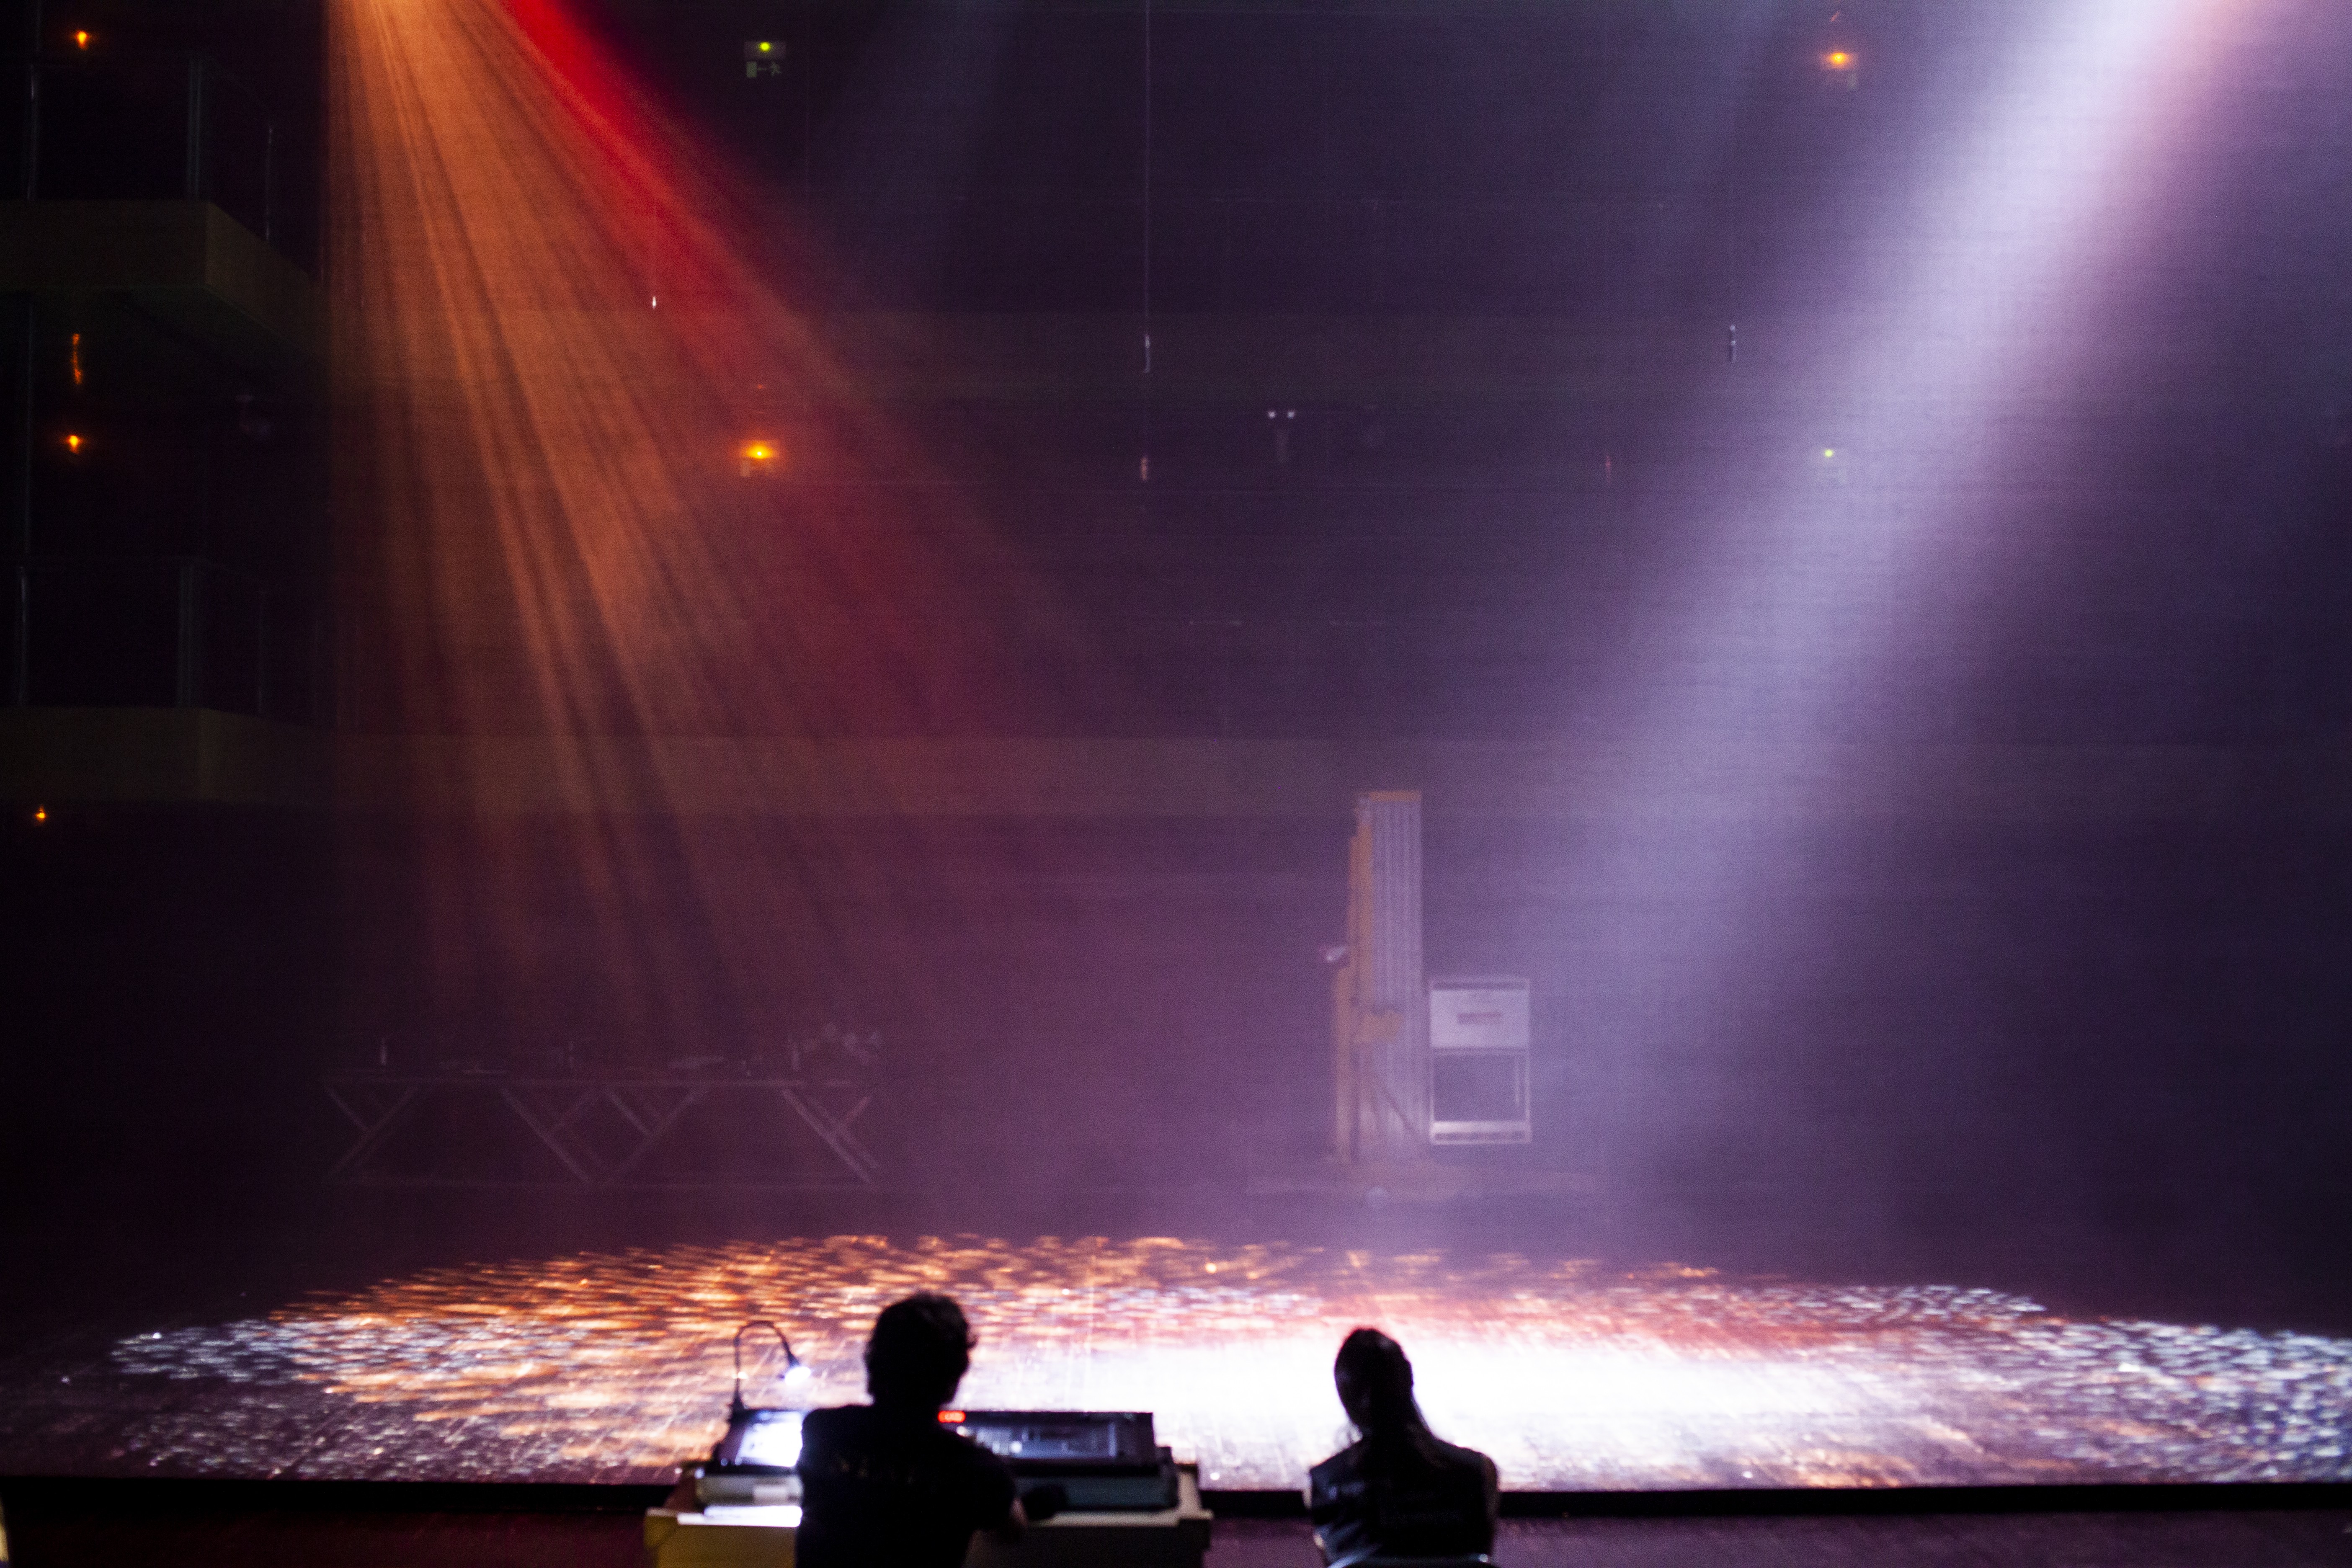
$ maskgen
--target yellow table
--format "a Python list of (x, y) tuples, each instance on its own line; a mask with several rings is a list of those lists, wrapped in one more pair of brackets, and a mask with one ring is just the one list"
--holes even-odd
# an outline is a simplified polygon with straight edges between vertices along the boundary
[[(1196, 1465), (1179, 1466), (1180, 1495), (1176, 1508), (1156, 1512), (1068, 1512), (1030, 1529), (1019, 1543), (1009, 1546), (978, 1535), (966, 1560), (967, 1568), (1075, 1568), (1081, 1564), (1117, 1568), (1201, 1568), (1209, 1542), (1212, 1516), (1201, 1504)], [(644, 1534), (650, 1568), (792, 1568), (797, 1510), (751, 1507), (703, 1510), (687, 1480), (667, 1502), (646, 1513)]]

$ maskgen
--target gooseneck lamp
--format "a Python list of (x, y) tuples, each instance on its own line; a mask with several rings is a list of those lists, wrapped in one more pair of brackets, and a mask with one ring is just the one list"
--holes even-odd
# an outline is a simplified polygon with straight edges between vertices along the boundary
[(742, 1342), (744, 1334), (755, 1329), (765, 1329), (774, 1333), (782, 1351), (785, 1363), (777, 1381), (789, 1384), (803, 1381), (811, 1375), (809, 1368), (793, 1350), (780, 1325), (771, 1321), (755, 1320), (743, 1323), (733, 1338), (734, 1382), (730, 1409), (730, 1419), (743, 1415), (747, 1409), (743, 1397)]

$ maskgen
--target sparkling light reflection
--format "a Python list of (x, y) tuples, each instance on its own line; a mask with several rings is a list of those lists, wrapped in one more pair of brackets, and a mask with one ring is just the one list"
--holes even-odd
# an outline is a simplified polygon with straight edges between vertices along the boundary
[(917, 1287), (951, 1290), (970, 1310), (982, 1341), (961, 1402), (972, 1406), (1150, 1408), (1165, 1439), (1222, 1488), (1289, 1488), (1343, 1436), (1328, 1370), (1338, 1339), (1362, 1321), (1394, 1331), (1415, 1355), (1425, 1407), (1441, 1432), (1494, 1453), (1510, 1487), (1534, 1489), (2352, 1479), (2352, 1342), (2141, 1322), (2067, 1321), (2014, 1295), (1945, 1287), (1850, 1288), (1734, 1280), (1687, 1268), (1614, 1273), (1589, 1261), (1522, 1256), (1387, 1255), (1279, 1245), (1235, 1247), (1173, 1239), (835, 1238), (602, 1254), (430, 1271), (238, 1322), (134, 1337), (115, 1347), (116, 1376), (200, 1385), (188, 1399), (138, 1401), (113, 1462), (217, 1472), (381, 1478), (656, 1479), (713, 1441), (727, 1394), (732, 1327), (753, 1314), (783, 1320), (815, 1372), (810, 1403), (861, 1398), (860, 1348), (876, 1310)]

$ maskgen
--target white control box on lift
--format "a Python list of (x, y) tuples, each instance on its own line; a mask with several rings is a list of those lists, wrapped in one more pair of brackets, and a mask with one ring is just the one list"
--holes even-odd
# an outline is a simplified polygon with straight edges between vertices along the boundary
[(1529, 981), (1515, 977), (1437, 977), (1429, 984), (1430, 1139), (1433, 1144), (1525, 1143), (1531, 1141), (1529, 1076)]

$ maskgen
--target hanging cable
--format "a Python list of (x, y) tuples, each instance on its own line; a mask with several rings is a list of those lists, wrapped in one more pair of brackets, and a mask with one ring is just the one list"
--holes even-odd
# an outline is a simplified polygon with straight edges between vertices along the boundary
[(1152, 366), (1152, 235), (1153, 67), (1152, 61), (1153, 23), (1151, 0), (1143, 0), (1142, 207), (1141, 302), (1142, 311), (1143, 439), (1139, 471), (1139, 482), (1149, 484), (1153, 428), (1151, 381)]

